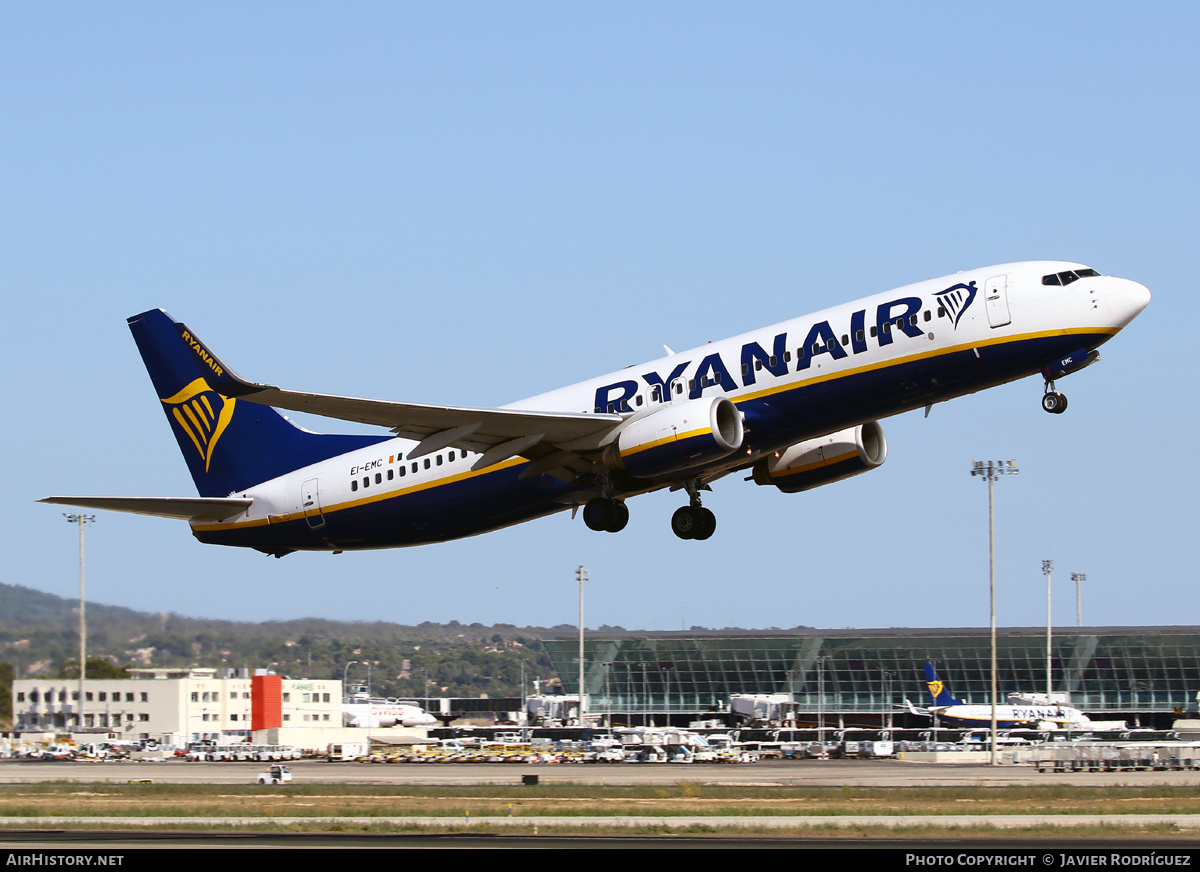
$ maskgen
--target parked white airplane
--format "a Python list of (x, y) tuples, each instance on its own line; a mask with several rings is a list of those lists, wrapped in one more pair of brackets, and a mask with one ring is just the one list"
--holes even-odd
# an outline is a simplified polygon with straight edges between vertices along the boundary
[[(716, 529), (715, 515), (701, 504), (701, 494), (723, 475), (748, 470), (747, 478), (792, 494), (861, 473), (884, 463), (888, 446), (878, 420), (1042, 372), (1044, 410), (1058, 414), (1067, 406), (1054, 381), (1098, 360), (1097, 349), (1146, 307), (1151, 293), (1141, 285), (1070, 262), (1028, 262), (1001, 265), (929, 280), (612, 373), (497, 409), (432, 406), (306, 393), (248, 382), (235, 375), (185, 326), (158, 309), (129, 318), (130, 327), (201, 497), (48, 497), (45, 502), (187, 519), (201, 542), (251, 547), (278, 557), (296, 550), (334, 551), (412, 545), (465, 537), (582, 505), (585, 523), (594, 530), (617, 532), (628, 522), (627, 498), (663, 488), (686, 490), (690, 503), (675, 512), (670, 525), (680, 539), (707, 539)], [(298, 428), (270, 406), (391, 428), (390, 436), (321, 435)]]
[(342, 710), (343, 726), (366, 728), (385, 728), (397, 726), (411, 727), (437, 725), (438, 721), (435, 717), (414, 703), (407, 703), (396, 700), (369, 696), (365, 691), (358, 691), (342, 699)]
[[(1050, 701), (1044, 694), (1010, 694), (1009, 704), (996, 706), (997, 727), (1004, 729), (1023, 727), (1038, 729), (1066, 729), (1096, 731), (1123, 730), (1127, 725), (1120, 721), (1093, 721), (1080, 710), (1069, 705)], [(909, 710), (916, 714), (935, 715), (945, 724), (969, 727), (991, 726), (992, 706), (988, 704), (966, 704), (950, 695), (931, 663), (926, 662), (924, 668), (931, 704), (927, 711), (921, 712), (906, 699)]]

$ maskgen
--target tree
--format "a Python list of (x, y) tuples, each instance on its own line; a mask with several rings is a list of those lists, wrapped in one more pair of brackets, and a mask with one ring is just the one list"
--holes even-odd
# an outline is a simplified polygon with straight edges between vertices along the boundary
[(12, 686), (14, 678), (14, 670), (12, 665), (6, 662), (0, 662), (0, 720), (10, 725), (13, 717), (12, 692)]
[[(86, 662), (86, 679), (124, 679), (129, 678), (129, 666), (118, 667), (104, 660), (89, 657)], [(73, 659), (65, 662), (56, 678), (63, 679), (77, 679), (79, 676), (78, 659)]]

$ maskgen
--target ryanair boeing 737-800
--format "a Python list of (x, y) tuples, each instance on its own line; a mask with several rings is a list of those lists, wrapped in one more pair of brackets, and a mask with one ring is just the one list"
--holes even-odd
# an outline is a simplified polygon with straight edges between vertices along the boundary
[[(1054, 381), (1098, 360), (1097, 349), (1138, 315), (1151, 299), (1146, 287), (1069, 261), (1004, 264), (929, 280), (679, 353), (494, 409), (423, 405), (292, 391), (240, 379), (186, 326), (157, 309), (131, 317), (129, 325), (172, 430), (189, 466), (200, 497), (48, 497), (43, 502), (186, 519), (201, 542), (249, 547), (278, 557), (296, 550), (335, 551), (415, 545), (474, 535), (567, 509), (579, 509), (592, 530), (618, 532), (627, 525), (629, 497), (663, 488), (685, 491), (689, 499), (671, 518), (672, 531), (682, 539), (707, 539), (716, 529), (715, 515), (700, 502), (714, 480), (744, 470), (754, 482), (793, 494), (864, 472), (884, 463), (888, 447), (878, 420), (1040, 373), (1044, 380), (1043, 409), (1057, 415), (1067, 406)], [(274, 409), (298, 411), (388, 428), (393, 435), (323, 435), (299, 428)]]

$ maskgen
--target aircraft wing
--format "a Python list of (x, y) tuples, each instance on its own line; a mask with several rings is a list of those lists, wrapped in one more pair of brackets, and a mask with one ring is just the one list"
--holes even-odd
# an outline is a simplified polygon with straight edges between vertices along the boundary
[(566, 443), (603, 433), (622, 421), (621, 415), (609, 414), (539, 412), (416, 404), (292, 391), (270, 386), (254, 386), (256, 390), (238, 395), (241, 399), (287, 410), (305, 412), (345, 420), (388, 427), (399, 436), (420, 441), (434, 434), (455, 431), (462, 434), (446, 444), (462, 443), (464, 447), (473, 442), (485, 448), (503, 441), (541, 433), (540, 441), (555, 444)]
[[(420, 443), (407, 455), (412, 459), (451, 446), (482, 454), (474, 465), (478, 469), (518, 455), (534, 460), (545, 459), (543, 472), (562, 467), (580, 472), (592, 465), (573, 452), (579, 440), (594, 441), (623, 420), (619, 414), (530, 411), (426, 405), (294, 391), (243, 380), (209, 351), (205, 352), (212, 364), (198, 369), (212, 388), (222, 395), (286, 410), (304, 412), (354, 422), (388, 427), (397, 435)], [(189, 335), (185, 324), (175, 322), (180, 332)]]
[(126, 497), (50, 496), (37, 502), (93, 509), (100, 509), (186, 520), (221, 520), (240, 514), (254, 502), (249, 498), (188, 497)]
[(281, 409), (306, 412), (333, 418), (388, 427), (400, 437), (416, 440), (419, 444), (406, 455), (411, 459), (449, 447), (456, 447), (481, 454), (471, 467), (481, 469), (519, 455), (536, 462), (521, 477), (544, 472), (566, 481), (591, 468), (593, 463), (572, 450), (563, 450), (557, 446), (598, 438), (623, 420), (615, 414), (562, 413), (425, 405), (291, 391), (271, 386), (255, 386), (257, 390), (240, 394), (240, 399)]
[(591, 468), (593, 462), (576, 452), (598, 449), (601, 437), (623, 420), (619, 414), (550, 412), (424, 405), (294, 391), (243, 380), (195, 337), (183, 322), (172, 322), (183, 339), (196, 353), (197, 372), (216, 393), (285, 410), (306, 412), (332, 418), (387, 427), (399, 436), (419, 442), (407, 455), (411, 459), (452, 446), (481, 454), (472, 465), (476, 470), (519, 455), (535, 461), (522, 475), (548, 473), (567, 480)]

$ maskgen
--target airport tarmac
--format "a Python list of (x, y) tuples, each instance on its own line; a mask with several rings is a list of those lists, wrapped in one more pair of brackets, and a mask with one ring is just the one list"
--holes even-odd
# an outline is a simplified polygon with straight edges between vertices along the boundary
[[(765, 786), (891, 787), (1076, 785), (1107, 786), (1200, 785), (1200, 771), (1147, 771), (1040, 773), (1030, 765), (991, 766), (984, 764), (919, 763), (894, 760), (801, 760), (797, 761), (765, 761), (749, 764), (383, 764), (296, 761), (290, 764), (296, 784), (429, 785), (518, 784), (528, 775), (536, 775), (541, 784), (565, 783), (623, 785), (674, 784), (682, 781), (730, 785)], [(124, 783), (133, 780), (183, 784), (253, 784), (266, 764), (229, 762), (113, 762), (97, 763), (0, 760), (0, 783), (12, 784), (63, 781)]]

